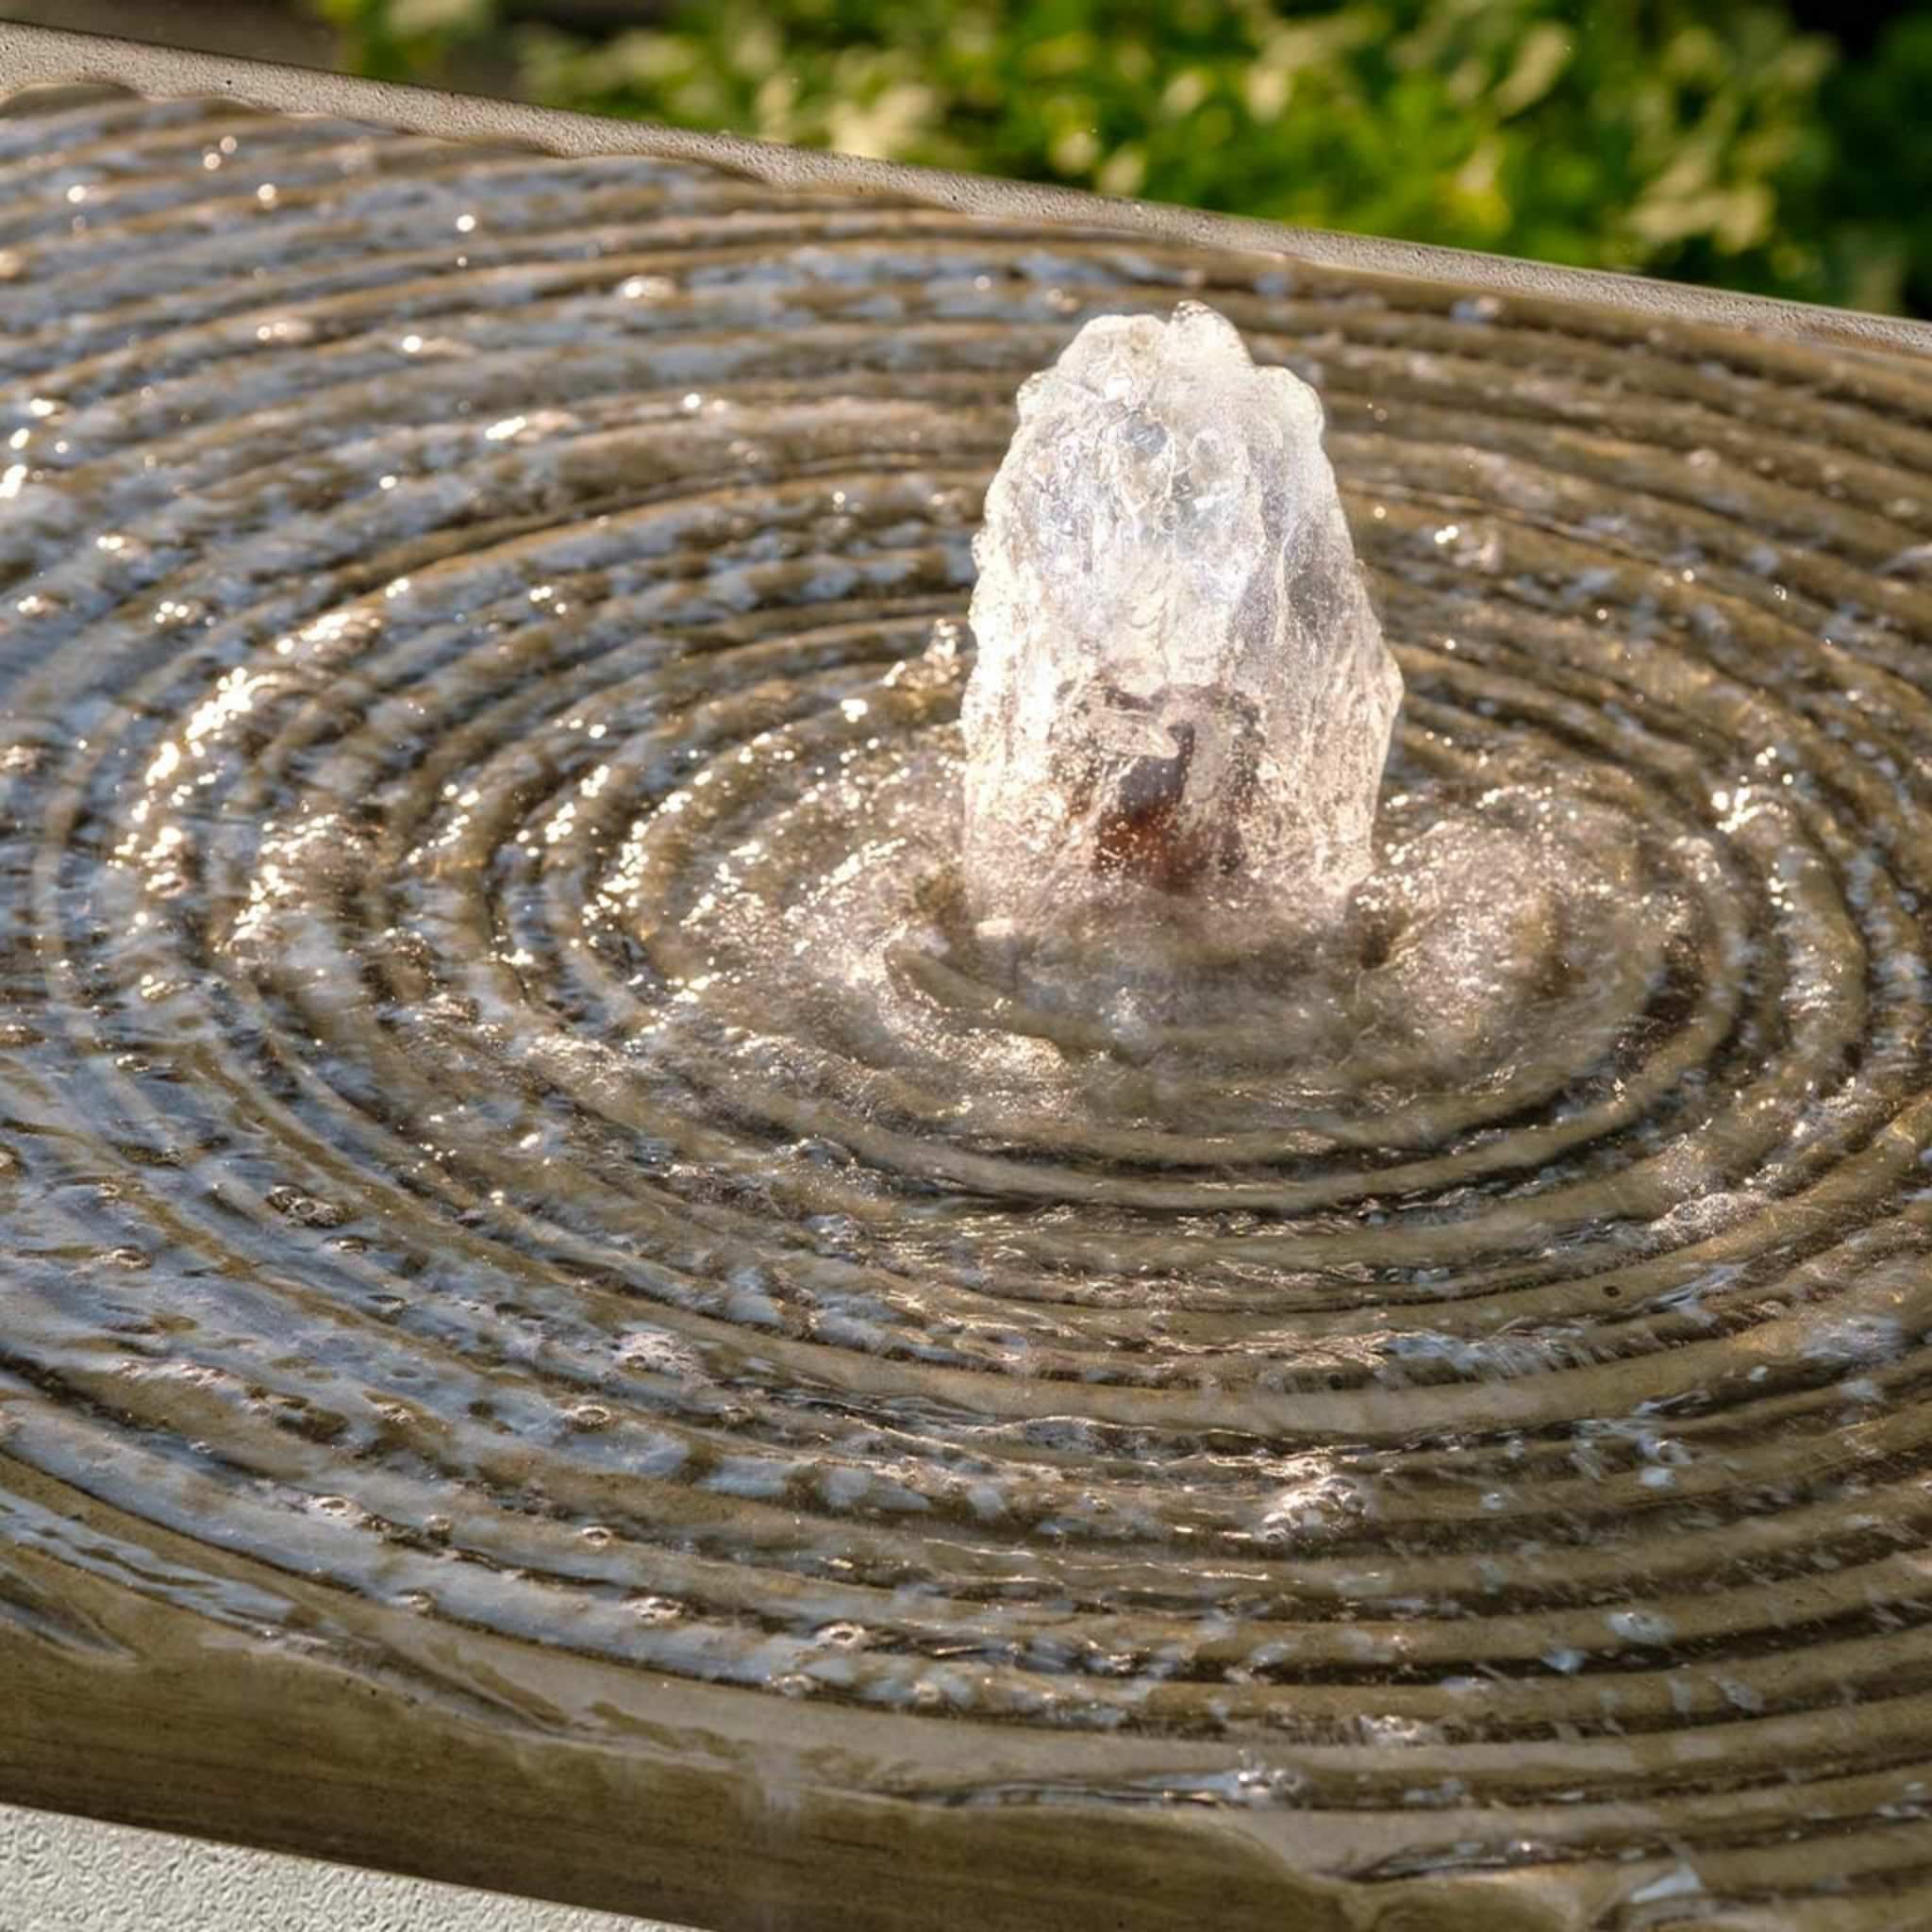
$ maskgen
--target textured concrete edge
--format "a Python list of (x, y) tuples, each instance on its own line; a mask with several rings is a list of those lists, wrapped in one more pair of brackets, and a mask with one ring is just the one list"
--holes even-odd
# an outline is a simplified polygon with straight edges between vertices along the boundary
[(1601, 305), (1660, 320), (1741, 328), (1788, 339), (1932, 357), (1932, 325), (1598, 271), (1565, 268), (1428, 244), (1304, 229), (1146, 202), (1109, 199), (1069, 189), (1008, 181), (573, 112), (65, 30), (0, 22), (0, 96), (41, 86), (105, 83), (159, 97), (209, 95), (273, 111), (336, 115), (445, 139), (515, 145), (567, 156), (628, 153), (721, 167), (785, 190), (830, 190), (909, 198), (978, 215), (1107, 229), (1150, 239), (1281, 255), (1317, 268), (1562, 302)]
[(540, 1903), (322, 1861), (0, 1805), (0, 1932), (257, 1932), (272, 1924), (310, 1932), (366, 1932), (370, 1926), (395, 1926), (412, 1932), (680, 1932), (655, 1922)]

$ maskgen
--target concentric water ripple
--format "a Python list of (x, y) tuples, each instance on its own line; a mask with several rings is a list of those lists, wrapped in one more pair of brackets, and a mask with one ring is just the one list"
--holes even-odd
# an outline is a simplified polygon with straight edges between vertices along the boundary
[[(564, 162), (188, 105), (120, 101), (0, 121), (0, 1543), (105, 1563), (30, 1497), (82, 1493), (212, 1550), (435, 1619), (780, 1700), (892, 1713), (1041, 1740), (1030, 1783), (894, 1761), (874, 1787), (911, 1802), (1206, 1805), (1327, 1823), (1313, 1868), (1372, 1889), (1424, 1873), (1531, 1873), (1578, 1926), (1690, 1921), (1870, 1928), (1932, 1924), (1932, 370), (1901, 359), (869, 200), (793, 195), (637, 158)], [(1200, 958), (1185, 982), (1058, 999), (976, 952), (953, 876), (970, 540), (1019, 383), (1095, 312), (1168, 308), (1191, 292), (1323, 391), (1333, 459), (1408, 693), (1383, 806), (1384, 864), (1339, 956)], [(126, 1558), (122, 1580), (217, 1620), (261, 1621), (231, 1584)]]

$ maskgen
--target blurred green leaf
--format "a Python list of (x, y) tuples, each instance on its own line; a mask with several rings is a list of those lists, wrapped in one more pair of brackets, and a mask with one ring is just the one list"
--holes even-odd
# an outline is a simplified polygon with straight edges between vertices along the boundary
[(373, 77), (393, 80), (428, 81), (440, 78), (445, 58), (455, 46), (484, 37), (497, 25), (494, 0), (308, 0), (312, 9), (338, 28), (347, 64)]

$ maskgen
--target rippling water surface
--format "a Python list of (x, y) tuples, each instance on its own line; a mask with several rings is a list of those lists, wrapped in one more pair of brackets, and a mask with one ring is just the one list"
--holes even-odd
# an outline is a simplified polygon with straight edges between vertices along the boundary
[[(1325, 1825), (1311, 1862), (1371, 1886), (1425, 1873), (1534, 1871), (1581, 1924), (1647, 1925), (1718, 1908), (1862, 1932), (1932, 1913), (1932, 371), (1900, 359), (884, 202), (793, 195), (637, 158), (564, 162), (192, 106), (115, 102), (0, 121), (0, 1545), (37, 1550), (246, 1629), (272, 1624), (277, 1574), (637, 1669), (844, 1711), (862, 1764), (868, 1711), (922, 1716), (943, 1776), (903, 1748), (876, 1788), (956, 1802), (1202, 1805)], [(1019, 383), (1095, 312), (1169, 309), (1191, 292), (1321, 390), (1348, 512), (1408, 690), (1381, 808), (1381, 865), (1341, 939), (1252, 957), (1224, 931), (1181, 973), (1090, 978), (986, 955), (959, 909), (958, 731), (973, 533)], [(1038, 1758), (1024, 1784), (961, 1771), (958, 1726)], [(57, 1501), (82, 1491), (124, 1513), (124, 1542), (77, 1535)]]

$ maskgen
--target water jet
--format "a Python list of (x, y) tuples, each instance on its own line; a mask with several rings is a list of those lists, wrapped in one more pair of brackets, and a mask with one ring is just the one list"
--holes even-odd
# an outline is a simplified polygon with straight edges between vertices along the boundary
[(1150, 912), (1142, 886), (1171, 896), (1201, 893), (1254, 921), (1333, 908), (1369, 870), (1374, 804), (1402, 684), (1368, 601), (1321, 440), (1321, 404), (1289, 369), (1256, 369), (1229, 323), (1200, 302), (1183, 302), (1172, 317), (1098, 316), (1018, 396), (1020, 429), (990, 489), (971, 613), (978, 654), (960, 713), (967, 756), (964, 865), (981, 914), (1024, 929), (1061, 923), (1098, 895)]

